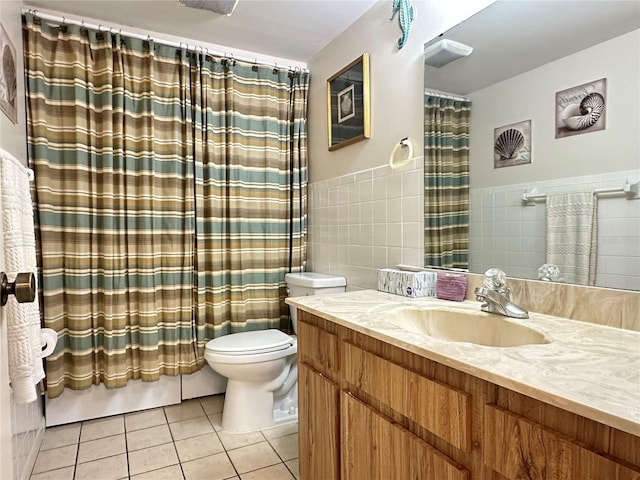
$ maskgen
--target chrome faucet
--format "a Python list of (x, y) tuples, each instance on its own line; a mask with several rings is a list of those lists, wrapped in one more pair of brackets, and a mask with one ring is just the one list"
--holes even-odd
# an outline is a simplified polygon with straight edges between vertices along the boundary
[(485, 272), (483, 281), (484, 287), (476, 287), (475, 292), (476, 300), (484, 302), (481, 306), (481, 310), (486, 312), (499, 314), (508, 317), (524, 319), (529, 317), (528, 312), (510, 301), (510, 290), (506, 283), (506, 276), (504, 272), (496, 268), (491, 268)]

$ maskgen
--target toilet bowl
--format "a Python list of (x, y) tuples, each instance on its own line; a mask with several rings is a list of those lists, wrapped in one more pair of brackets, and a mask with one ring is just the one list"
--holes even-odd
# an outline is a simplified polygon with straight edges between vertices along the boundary
[(219, 374), (228, 378), (226, 393), (222, 416), (222, 428), (226, 431), (236, 433), (252, 432), (278, 424), (297, 420), (297, 339), (278, 330), (272, 329), (231, 334), (211, 340), (206, 344), (204, 356), (211, 368)]
[[(214, 371), (228, 379), (222, 417), (222, 429), (229, 432), (242, 433), (255, 431), (282, 423), (297, 421), (297, 338), (275, 329), (270, 329), (232, 334), (210, 340), (205, 347), (205, 359)], [(290, 296), (300, 296), (344, 292), (346, 283), (344, 278), (310, 272), (286, 274), (285, 278)], [(298, 329), (295, 308), (290, 308), (294, 332)]]

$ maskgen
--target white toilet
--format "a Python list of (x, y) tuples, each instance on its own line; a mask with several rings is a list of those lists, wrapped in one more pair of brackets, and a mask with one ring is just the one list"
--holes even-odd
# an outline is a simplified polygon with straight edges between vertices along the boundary
[[(287, 285), (289, 297), (295, 297), (339, 293), (344, 292), (346, 288), (346, 279), (343, 277), (323, 274), (312, 272), (304, 272), (300, 273), (289, 273), (285, 275), (285, 281)], [(297, 312), (295, 307), (290, 306), (290, 313), (294, 331), (297, 332)]]
[[(222, 428), (226, 431), (236, 433), (252, 432), (278, 424), (297, 421), (297, 338), (275, 329), (270, 329), (231, 334), (210, 340), (205, 346), (205, 358), (212, 369), (228, 379), (222, 418)], [(290, 296), (299, 296), (343, 292), (346, 282), (344, 278), (307, 272), (287, 274), (285, 278)], [(291, 314), (294, 331), (297, 329), (295, 309), (291, 307)]]

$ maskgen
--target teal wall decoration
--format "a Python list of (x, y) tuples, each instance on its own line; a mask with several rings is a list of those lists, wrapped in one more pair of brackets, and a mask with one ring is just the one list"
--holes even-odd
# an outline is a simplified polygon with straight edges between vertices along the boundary
[(392, 10), (392, 14), (389, 20), (393, 19), (396, 13), (398, 14), (399, 25), (402, 31), (402, 36), (397, 43), (398, 49), (401, 49), (405, 44), (408, 39), (412, 21), (414, 18), (414, 10), (412, 5), (410, 5), (409, 0), (393, 0)]

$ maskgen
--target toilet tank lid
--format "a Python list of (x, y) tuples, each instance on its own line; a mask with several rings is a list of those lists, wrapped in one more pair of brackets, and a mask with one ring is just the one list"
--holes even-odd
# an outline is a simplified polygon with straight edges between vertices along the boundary
[(302, 272), (298, 273), (287, 273), (285, 276), (285, 281), (287, 284), (313, 288), (319, 288), (340, 287), (346, 285), (346, 279), (343, 277), (311, 272)]
[(206, 349), (220, 353), (236, 354), (244, 352), (262, 353), (286, 348), (293, 344), (293, 338), (281, 331), (276, 329), (269, 329), (231, 334), (216, 338), (207, 342)]

